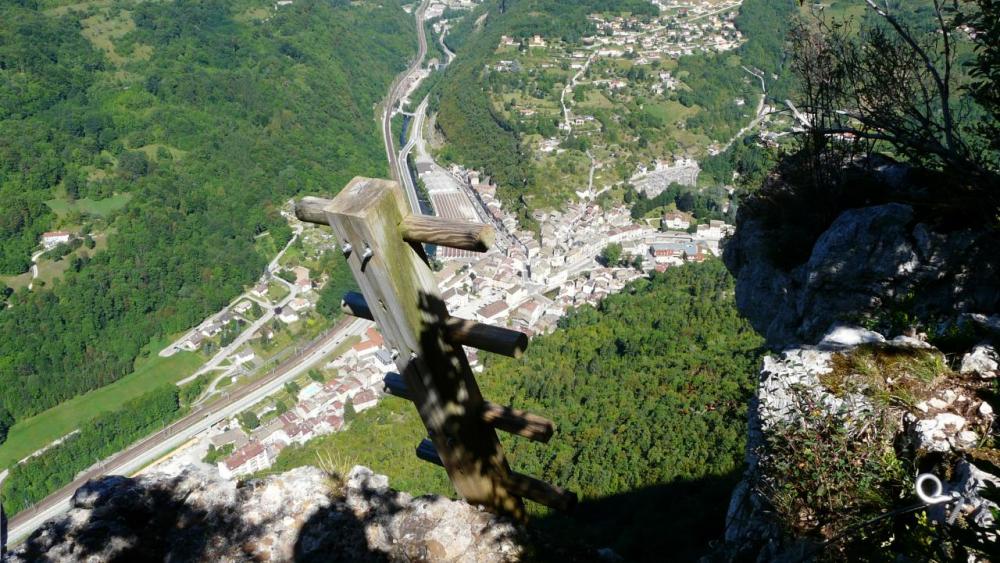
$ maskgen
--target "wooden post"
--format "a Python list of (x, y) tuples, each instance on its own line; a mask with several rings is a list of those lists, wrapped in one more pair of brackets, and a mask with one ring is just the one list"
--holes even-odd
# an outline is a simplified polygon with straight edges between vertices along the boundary
[[(395, 362), (425, 426), (430, 440), (458, 493), (469, 501), (517, 518), (524, 518), (524, 506), (520, 497), (526, 489), (522, 480), (512, 475), (495, 431), (482, 417), (484, 401), (461, 346), (450, 341), (447, 324), (450, 316), (440, 295), (432, 272), (423, 259), (419, 243), (405, 241), (401, 226), (410, 212), (396, 182), (356, 177), (330, 202), (304, 204), (297, 212), (300, 217), (323, 219), (333, 228), (339, 243), (352, 249), (347, 259), (372, 315), (387, 342), (398, 351)], [(481, 236), (465, 234), (462, 238), (480, 247)]]

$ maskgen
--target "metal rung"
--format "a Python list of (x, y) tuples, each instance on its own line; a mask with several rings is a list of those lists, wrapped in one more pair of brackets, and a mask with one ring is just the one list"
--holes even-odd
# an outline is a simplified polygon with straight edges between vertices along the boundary
[[(549, 441), (554, 433), (555, 427), (553, 422), (541, 416), (511, 407), (496, 404), (488, 401), (484, 401), (481, 416), (482, 420), (494, 428), (535, 441), (545, 443)], [(403, 377), (399, 373), (391, 372), (386, 374), (383, 380), (386, 392), (390, 395), (411, 401), (414, 399)]]
[(439, 455), (433, 443), (429, 438), (424, 438), (417, 447), (415, 452), (417, 457), (422, 460), (431, 463), (444, 467), (444, 464)]
[(402, 376), (399, 373), (391, 372), (386, 374), (383, 380), (385, 387), (385, 391), (390, 395), (411, 401), (414, 400)]

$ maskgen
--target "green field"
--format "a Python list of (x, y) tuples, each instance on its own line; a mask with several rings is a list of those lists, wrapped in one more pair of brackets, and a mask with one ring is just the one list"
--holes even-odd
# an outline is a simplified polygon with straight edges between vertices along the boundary
[(87, 198), (83, 198), (79, 199), (74, 202), (70, 202), (64, 199), (53, 199), (45, 202), (58, 216), (63, 216), (73, 211), (77, 211), (81, 213), (105, 217), (122, 208), (128, 203), (132, 196), (126, 192), (98, 200), (94, 200)]
[(671, 127), (679, 121), (683, 121), (696, 114), (701, 110), (697, 106), (689, 108), (674, 100), (666, 100), (648, 105), (647, 111), (652, 114), (661, 119)]
[(159, 357), (156, 353), (171, 341), (164, 339), (152, 343), (146, 349), (151, 352), (148, 358), (137, 360), (134, 372), (111, 384), (72, 399), (17, 423), (11, 428), (7, 439), (0, 447), (0, 467), (6, 467), (79, 427), (79, 425), (100, 413), (113, 410), (129, 400), (139, 396), (165, 381), (173, 383), (192, 373), (203, 361), (196, 353), (179, 352), (168, 358)]
[(811, 16), (814, 14), (842, 21), (852, 18), (859, 21), (864, 15), (867, 9), (864, 3), (857, 2), (853, 2), (846, 0), (835, 0), (831, 2), (817, 2), (813, 3), (809, 2), (803, 3), (801, 10), (802, 14), (806, 16)]

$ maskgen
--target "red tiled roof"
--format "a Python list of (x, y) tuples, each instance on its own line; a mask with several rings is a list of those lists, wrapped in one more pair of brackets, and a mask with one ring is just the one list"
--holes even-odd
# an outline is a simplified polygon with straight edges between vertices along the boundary
[(339, 416), (331, 414), (327, 416), (324, 420), (337, 430), (343, 425), (343, 419)]
[(377, 398), (374, 392), (370, 390), (366, 390), (361, 392), (354, 396), (352, 403), (355, 405), (371, 402), (376, 400)]
[(486, 318), (491, 318), (508, 309), (507, 305), (504, 301), (500, 300), (487, 305), (481, 308), (478, 312), (481, 315)]
[(232, 471), (241, 466), (249, 460), (259, 455), (264, 452), (264, 446), (257, 442), (252, 442), (235, 451), (230, 457), (226, 458), (224, 462), (228, 469)]

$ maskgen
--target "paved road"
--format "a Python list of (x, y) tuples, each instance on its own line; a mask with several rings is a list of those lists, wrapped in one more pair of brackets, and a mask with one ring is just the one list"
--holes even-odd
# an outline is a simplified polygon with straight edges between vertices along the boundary
[(397, 161), (401, 167), (398, 173), (412, 211), (416, 214), (422, 214), (419, 202), (419, 199), (414, 181), (408, 169), (408, 156), (422, 135), (422, 129), (428, 103), (428, 99), (426, 96), (418, 107), (410, 124), (410, 139), (400, 152)]
[(188, 415), (153, 435), (144, 439), (79, 475), (74, 481), (47, 497), (33, 508), (22, 512), (9, 521), (9, 542), (13, 544), (25, 538), (47, 520), (68, 510), (70, 499), (74, 491), (90, 479), (109, 474), (130, 474), (161, 457), (219, 421), (241, 412), (279, 389), (287, 381), (299, 376), (350, 336), (362, 333), (371, 323), (364, 319), (345, 318), (326, 334), (313, 342), (297, 355), (283, 363), (266, 377), (235, 390), (232, 394), (218, 402), (196, 409)]
[(389, 94), (385, 102), (382, 117), (382, 129), (383, 139), (386, 150), (386, 155), (390, 165), (390, 171), (396, 181), (401, 181), (400, 166), (394, 144), (391, 122), (395, 109), (409, 88), (411, 78), (420, 70), (427, 53), (427, 44), (424, 26), (424, 13), (430, 1), (425, 0), (415, 12), (416, 24), (418, 39), (418, 55), (409, 68), (399, 75), (390, 88)]

